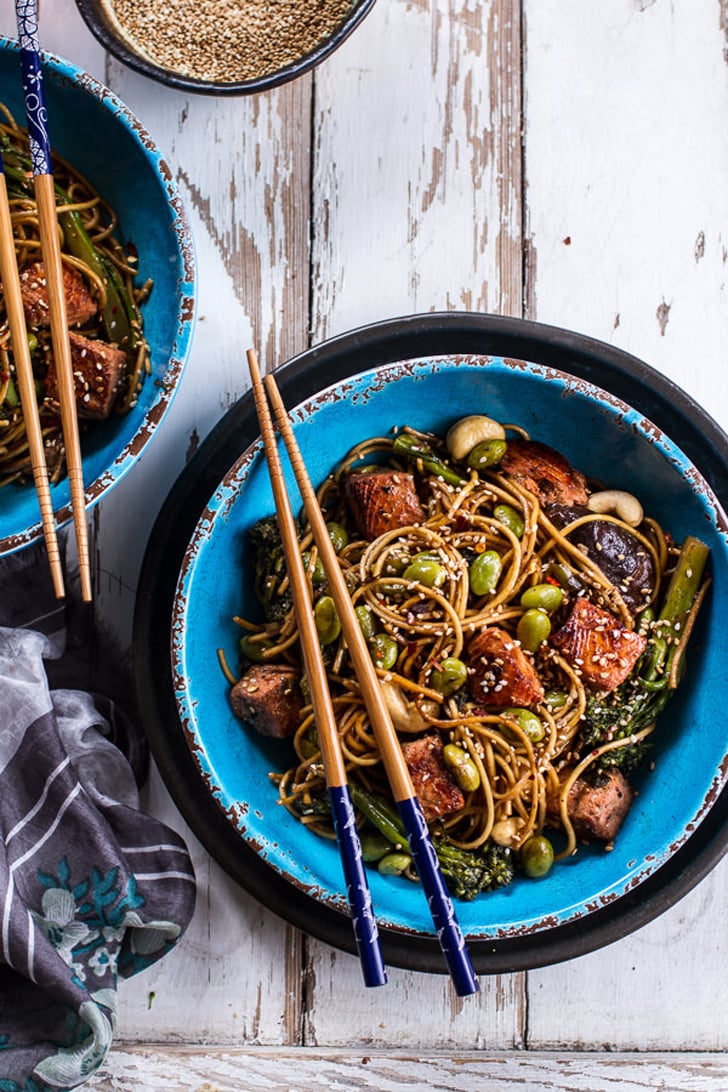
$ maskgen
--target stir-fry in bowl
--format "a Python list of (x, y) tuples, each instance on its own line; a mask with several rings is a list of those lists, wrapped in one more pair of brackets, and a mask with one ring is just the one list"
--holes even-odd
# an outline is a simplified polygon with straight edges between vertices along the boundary
[[(69, 62), (44, 54), (44, 69), (64, 276), (87, 502), (93, 505), (130, 468), (159, 425), (174, 394), (186, 361), (194, 322), (195, 284), (193, 247), (186, 219), (166, 163), (140, 124), (115, 96)], [(0, 136), (28, 336), (56, 518), (60, 524), (71, 516), (61, 432), (47, 297), (27, 143), (18, 46), (0, 38)], [(11, 552), (41, 536), (40, 516), (29, 461), (22, 410), (15, 379), (12, 340), (0, 302), (0, 552)]]
[[(294, 426), (313, 482), (319, 487), (369, 640), (431, 821), (466, 934), (479, 941), (511, 938), (576, 923), (607, 903), (634, 894), (689, 838), (724, 787), (727, 739), (719, 714), (723, 672), (718, 632), (727, 594), (725, 514), (706, 481), (674, 442), (634, 409), (595, 386), (548, 366), (496, 357), (444, 356), (396, 362), (341, 382), (293, 409)], [(272, 495), (260, 444), (243, 453), (211, 498), (187, 550), (177, 591), (173, 630), (173, 672), (178, 710), (202, 776), (230, 823), (279, 875), (330, 906), (344, 907), (338, 860), (321, 791), (322, 772), (281, 571), (276, 571)], [(371, 846), (371, 885), (376, 913), (385, 929), (428, 936), (432, 928), (426, 903), (397, 835), (376, 749), (303, 521), (300, 529), (363, 837)], [(261, 670), (279, 684), (278, 704), (260, 699), (270, 681)]]

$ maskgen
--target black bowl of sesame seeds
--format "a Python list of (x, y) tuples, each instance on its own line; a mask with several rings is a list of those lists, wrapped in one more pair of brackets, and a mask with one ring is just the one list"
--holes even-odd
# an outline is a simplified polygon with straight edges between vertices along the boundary
[(148, 0), (77, 0), (78, 9), (93, 34), (108, 51), (129, 67), (150, 78), (181, 90), (219, 95), (257, 93), (287, 82), (316, 66), (338, 48), (370, 11), (376, 0), (176, 0), (162, 4)]

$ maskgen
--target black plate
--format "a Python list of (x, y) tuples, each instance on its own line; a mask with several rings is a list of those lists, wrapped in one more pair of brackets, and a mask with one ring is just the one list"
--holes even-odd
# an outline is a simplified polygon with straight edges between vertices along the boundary
[[(248, 392), (220, 421), (175, 483), (154, 526), (142, 567), (134, 624), (135, 673), (144, 729), (162, 776), (178, 808), (206, 849), (242, 887), (282, 918), (311, 935), (355, 955), (350, 919), (289, 884), (242, 840), (208, 792), (189, 749), (177, 713), (170, 664), (170, 634), (173, 597), (184, 554), (199, 517), (218, 484), (241, 453), (260, 436), (252, 396)], [(292, 360), (275, 373), (285, 403), (291, 408), (327, 386), (375, 366), (421, 356), (466, 353), (511, 357), (552, 366), (595, 384), (626, 401), (661, 428), (697, 466), (723, 505), (728, 501), (728, 439), (710, 416), (680, 389), (639, 360), (604, 343), (552, 327), (495, 316), (451, 312), (412, 316), (365, 327), (330, 340)], [(508, 938), (468, 942), (473, 964), (478, 974), (507, 973), (546, 965), (581, 955), (622, 938), (657, 917), (700, 882), (724, 855), (728, 833), (728, 788), (717, 799), (696, 831), (671, 859), (635, 890), (570, 924)], [(437, 939), (381, 930), (383, 956), (390, 965), (419, 971), (447, 973)]]

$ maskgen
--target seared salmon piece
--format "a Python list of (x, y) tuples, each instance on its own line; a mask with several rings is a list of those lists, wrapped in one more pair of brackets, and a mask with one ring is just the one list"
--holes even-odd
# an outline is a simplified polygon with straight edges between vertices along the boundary
[[(116, 346), (98, 339), (90, 339), (72, 331), (69, 335), (78, 416), (85, 418), (99, 420), (107, 418), (112, 410), (126, 363), (126, 353)], [(57, 377), (55, 367), (51, 361), (46, 377), (46, 393), (53, 399), (58, 399)]]
[(230, 698), (234, 714), (253, 727), (262, 735), (280, 739), (289, 737), (297, 730), (304, 702), (296, 670), (288, 665), (266, 664), (252, 664), (232, 687)]
[(575, 602), (571, 613), (565, 623), (550, 639), (551, 645), (560, 650), (571, 665), (577, 668), (586, 684), (603, 691), (608, 692), (620, 685), (629, 675), (646, 647), (647, 641), (643, 635), (627, 629), (612, 613), (579, 596)]
[[(567, 799), (567, 814), (573, 825), (575, 833), (579, 839), (586, 841), (594, 840), (610, 842), (615, 838), (634, 799), (634, 790), (620, 770), (614, 769), (601, 775), (596, 783), (592, 784), (583, 778), (577, 778), (570, 790)], [(551, 824), (559, 824), (559, 807), (558, 798), (552, 797), (548, 800), (547, 815)]]
[(498, 707), (514, 706), (525, 707), (540, 703), (544, 697), (544, 689), (534, 666), (515, 638), (506, 631), (497, 627), (488, 627), (474, 637), (467, 649), (471, 693), (475, 701)]
[(464, 795), (452, 777), (444, 762), (442, 740), (433, 734), (402, 744), (402, 752), (426, 820), (431, 822), (440, 817), (459, 810), (464, 806)]
[(415, 488), (414, 479), (411, 474), (395, 471), (384, 470), (353, 474), (346, 479), (345, 495), (358, 529), (367, 540), (371, 541), (387, 531), (423, 522), (426, 515)]
[(500, 464), (504, 473), (530, 492), (536, 495), (542, 504), (586, 504), (588, 495), (585, 476), (572, 467), (562, 454), (537, 441), (515, 439), (508, 441), (506, 452)]
[[(44, 264), (40, 261), (24, 266), (20, 273), (21, 295), (27, 324), (32, 327), (46, 327), (50, 325), (50, 312)], [(63, 284), (68, 322), (69, 326), (82, 326), (94, 316), (98, 309), (97, 304), (90, 294), (83, 276), (74, 268), (63, 265)]]

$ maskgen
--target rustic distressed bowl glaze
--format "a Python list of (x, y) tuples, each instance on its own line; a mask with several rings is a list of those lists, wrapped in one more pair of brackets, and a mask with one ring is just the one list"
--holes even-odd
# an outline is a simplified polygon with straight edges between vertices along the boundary
[[(140, 284), (149, 277), (154, 281), (151, 295), (142, 308), (145, 332), (151, 348), (151, 369), (140, 394), (138, 405), (126, 415), (118, 415), (87, 430), (81, 438), (87, 505), (95, 505), (131, 468), (159, 427), (178, 386), (187, 357), (194, 324), (196, 294), (194, 248), (185, 213), (167, 163), (141, 124), (115, 95), (70, 62), (43, 53), (46, 96), (52, 147), (82, 173), (116, 211), (119, 218), (119, 239), (132, 242), (139, 255)], [(10, 486), (0, 491), (0, 553), (12, 552), (43, 536), (34, 485)], [(0, 37), (0, 98), (20, 124), (25, 123), (17, 43)], [(64, 479), (51, 489), (58, 523), (71, 519), (68, 482)]]
[[(661, 717), (652, 759), (639, 774), (637, 798), (611, 853), (585, 847), (539, 882), (520, 878), (509, 888), (456, 906), (477, 970), (482, 973), (522, 969), (572, 957), (623, 936), (666, 909), (714, 865), (725, 848), (728, 828), (728, 736), (720, 710), (726, 683), (722, 626), (728, 605), (728, 530), (723, 505), (728, 494), (728, 441), (714, 422), (680, 390), (642, 363), (604, 344), (556, 329), (492, 316), (437, 314), (400, 319), (357, 330), (309, 351), (279, 370), (278, 380), (313, 480), (319, 482), (354, 441), (405, 423), (439, 431), (459, 416), (478, 410), (524, 425), (534, 437), (554, 445), (585, 473), (635, 493), (678, 539), (693, 532), (711, 545), (713, 586), (694, 633), (685, 682)], [(172, 490), (152, 537), (142, 573), (135, 626), (136, 664), (144, 723), (163, 776), (182, 811), (209, 849), (240, 883), (287, 920), (338, 947), (354, 950), (335, 846), (312, 836), (278, 804), (268, 772), (286, 767), (285, 745), (265, 740), (234, 719), (215, 651), (221, 647), (234, 664), (238, 631), (231, 616), (254, 611), (245, 534), (258, 518), (274, 510), (251, 397), (247, 394), (218, 426)], [(420, 887), (371, 872), (372, 894), (389, 963), (441, 973), (445, 968)]]
[(126, 65), (143, 75), (174, 88), (190, 92), (219, 95), (238, 95), (262, 92), (290, 81), (315, 67), (337, 50), (359, 25), (374, 5), (375, 0), (353, 0), (350, 13), (329, 36), (322, 40), (315, 48), (293, 61), (268, 74), (252, 78), (234, 78), (225, 82), (193, 77), (156, 63), (136, 45), (130, 36), (125, 33), (111, 12), (111, 5), (103, 0), (76, 0), (78, 8), (90, 30), (106, 49)]

